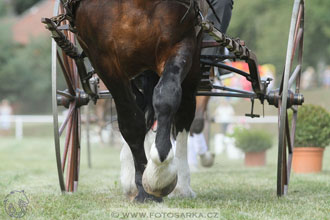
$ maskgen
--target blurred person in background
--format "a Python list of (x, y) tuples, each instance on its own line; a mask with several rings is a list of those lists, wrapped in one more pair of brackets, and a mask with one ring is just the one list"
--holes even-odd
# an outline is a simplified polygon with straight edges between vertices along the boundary
[(326, 88), (330, 88), (330, 66), (327, 66), (327, 67), (323, 74), (323, 84)]
[(0, 133), (3, 134), (8, 135), (10, 131), (11, 123), (12, 108), (8, 100), (5, 99), (1, 101), (0, 108)]
[(316, 84), (317, 84), (315, 79), (316, 79), (315, 69), (313, 67), (309, 66), (302, 74), (301, 83), (301, 88), (305, 90), (306, 89), (312, 88), (316, 86)]
[[(188, 163), (192, 171), (197, 170), (197, 157), (199, 155), (202, 166), (209, 167), (213, 165), (214, 161), (214, 154), (210, 153), (203, 132), (198, 134), (192, 134), (188, 136)], [(206, 19), (213, 22), (215, 27), (223, 33), (226, 33), (228, 27), (230, 22), (232, 13), (233, 5), (234, 4), (233, 0), (209, 0), (209, 1), (214, 9), (216, 16), (213, 12), (213, 10), (209, 9), (207, 14)], [(215, 55), (220, 54), (225, 52), (220, 50), (218, 46), (213, 48), (206, 48), (202, 50), (201, 55)], [(215, 40), (208, 34), (204, 34), (203, 41), (210, 41)], [(217, 16), (219, 19), (218, 21)]]

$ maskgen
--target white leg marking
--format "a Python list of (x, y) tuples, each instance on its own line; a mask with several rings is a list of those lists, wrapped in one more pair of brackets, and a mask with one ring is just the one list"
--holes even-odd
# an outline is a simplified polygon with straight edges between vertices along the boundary
[(149, 130), (145, 137), (144, 146), (146, 157), (148, 161), (150, 157), (150, 153), (151, 147), (154, 143), (156, 134), (154, 131), (150, 130), (150, 132)]
[(177, 139), (176, 153), (175, 156), (177, 158), (178, 170), (178, 182), (176, 187), (172, 193), (171, 192), (170, 197), (195, 197), (196, 195), (192, 190), (190, 186), (190, 172), (188, 163), (187, 158), (187, 146), (188, 132), (184, 130), (184, 131), (178, 134)]
[(135, 182), (135, 168), (133, 158), (133, 156), (129, 147), (126, 143), (125, 143), (122, 148), (120, 155), (121, 167), (121, 183), (123, 188), (123, 192), (129, 197), (131, 197), (131, 198), (136, 196), (138, 192)]
[(187, 148), (188, 162), (190, 169), (191, 172), (194, 172), (198, 170), (198, 165), (197, 154), (194, 144), (195, 146), (195, 143), (193, 139), (193, 136), (189, 135), (188, 136)]

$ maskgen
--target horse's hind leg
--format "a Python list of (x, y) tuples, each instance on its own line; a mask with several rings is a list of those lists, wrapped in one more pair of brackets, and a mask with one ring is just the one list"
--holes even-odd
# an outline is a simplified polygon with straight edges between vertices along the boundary
[(157, 122), (157, 132), (155, 142), (150, 151), (150, 157), (145, 171), (143, 175), (143, 185), (146, 191), (151, 194), (162, 197), (168, 195), (173, 190), (176, 185), (177, 179), (177, 165), (172, 147), (171, 138), (171, 130), (173, 127), (174, 117), (180, 105), (182, 93), (181, 83), (186, 76), (192, 64), (192, 55), (195, 49), (195, 42), (193, 38), (187, 38), (174, 47), (174, 55), (168, 59), (165, 65), (163, 73), (157, 85), (154, 90), (153, 99), (153, 104), (155, 111)]

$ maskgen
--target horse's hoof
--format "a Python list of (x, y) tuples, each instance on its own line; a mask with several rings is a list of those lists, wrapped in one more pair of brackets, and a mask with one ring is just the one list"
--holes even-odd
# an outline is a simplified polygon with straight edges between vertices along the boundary
[(211, 167), (214, 163), (215, 154), (214, 153), (210, 153), (209, 151), (204, 154), (200, 155), (200, 160), (203, 167)]
[(191, 186), (186, 186), (188, 187), (178, 187), (174, 189), (172, 193), (167, 197), (171, 198), (194, 198), (196, 197), (196, 193), (189, 187)]
[(156, 202), (160, 203), (164, 201), (163, 200), (161, 197), (157, 197), (153, 195), (151, 195), (145, 192), (140, 191), (136, 197), (135, 196), (134, 201), (141, 203), (152, 201), (150, 202)]
[(147, 180), (146, 182), (145, 175), (143, 175), (143, 186), (145, 191), (150, 194), (157, 197), (163, 197), (168, 195), (175, 189), (177, 182), (178, 178), (177, 174), (175, 177), (167, 186), (163, 187), (159, 187), (151, 186)]
[(158, 154), (158, 150), (156, 149), (155, 145), (152, 145), (150, 153), (150, 158), (144, 171), (142, 178), (142, 184), (146, 192), (157, 197), (162, 197), (166, 196), (173, 191), (177, 183), (178, 178), (177, 173), (177, 164), (172, 148), (170, 151), (165, 161), (160, 161)]
[(193, 122), (192, 123), (190, 130), (191, 133), (194, 134), (199, 134), (203, 131), (204, 125), (204, 119), (202, 118), (195, 118)]

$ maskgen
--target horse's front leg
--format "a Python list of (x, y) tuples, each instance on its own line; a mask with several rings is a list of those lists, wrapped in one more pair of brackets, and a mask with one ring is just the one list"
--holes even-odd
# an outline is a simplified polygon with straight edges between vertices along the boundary
[(174, 54), (168, 58), (161, 77), (157, 85), (154, 90), (153, 100), (153, 104), (158, 125), (155, 143), (151, 148), (150, 153), (150, 157), (143, 175), (143, 185), (145, 190), (149, 193), (153, 195), (162, 197), (167, 195), (172, 192), (176, 185), (178, 177), (177, 161), (176, 161), (173, 149), (174, 138), (172, 136), (174, 117), (181, 103), (182, 91), (181, 84), (191, 67), (192, 63), (192, 56), (194, 52), (196, 43), (194, 38), (193, 37), (187, 38), (180, 42), (175, 46), (170, 54)]

